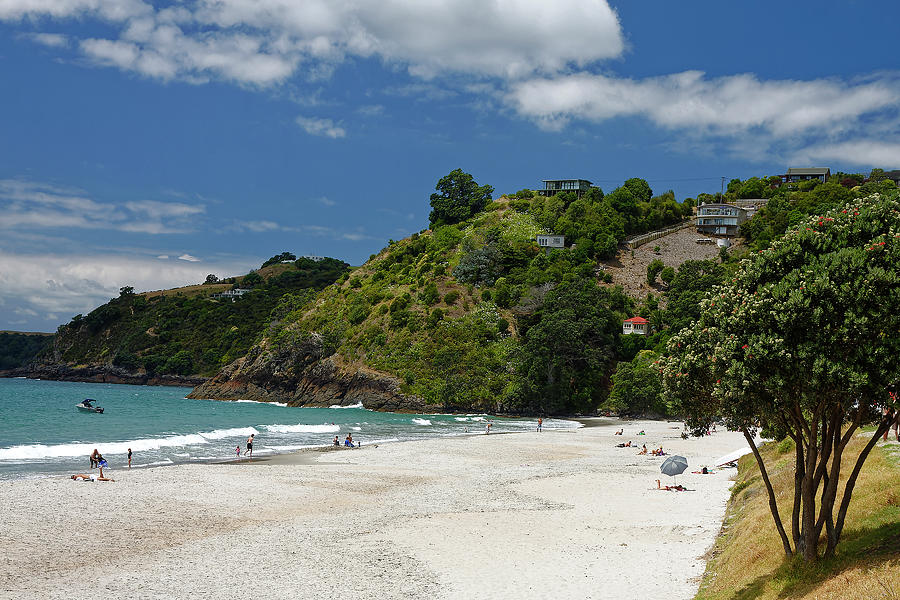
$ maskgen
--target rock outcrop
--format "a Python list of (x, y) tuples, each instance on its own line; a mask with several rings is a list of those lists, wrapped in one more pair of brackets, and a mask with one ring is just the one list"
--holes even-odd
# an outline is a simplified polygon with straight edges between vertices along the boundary
[(208, 378), (197, 376), (159, 375), (136, 372), (132, 372), (122, 368), (110, 365), (84, 365), (74, 366), (66, 364), (40, 363), (17, 369), (0, 372), (0, 377), (24, 377), (47, 380), (142, 385), (160, 385), (193, 387), (204, 383)]
[(425, 402), (420, 398), (401, 393), (399, 380), (391, 376), (360, 369), (339, 366), (332, 358), (324, 356), (322, 338), (314, 334), (303, 340), (289, 345), (282, 349), (268, 348), (262, 345), (254, 346), (246, 356), (235, 361), (221, 370), (216, 376), (197, 387), (188, 398), (229, 400), (245, 399), (267, 402), (280, 402), (299, 407), (326, 407), (334, 405), (348, 406), (361, 403), (367, 409), (387, 411), (418, 412), (425, 410)]

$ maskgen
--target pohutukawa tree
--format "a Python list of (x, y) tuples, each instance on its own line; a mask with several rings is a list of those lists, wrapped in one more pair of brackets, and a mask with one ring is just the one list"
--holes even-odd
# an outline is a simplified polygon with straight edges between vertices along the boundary
[[(811, 220), (788, 233), (768, 249), (743, 262), (734, 279), (710, 293), (702, 303), (700, 321), (670, 338), (667, 358), (660, 360), (660, 371), (667, 391), (683, 412), (688, 426), (698, 433), (717, 418), (742, 431), (755, 456), (768, 493), (770, 509), (787, 555), (799, 554), (811, 562), (819, 558), (819, 539), (825, 530), (825, 556), (832, 556), (840, 539), (852, 493), (863, 464), (899, 408), (895, 392), (900, 376), (900, 202), (896, 193), (889, 197), (872, 196)], [(793, 504), (788, 529), (782, 522), (769, 476), (754, 440), (757, 431), (776, 439), (790, 437), (795, 443), (795, 470)], [(840, 487), (842, 457), (850, 441), (866, 425), (876, 425), (859, 455), (850, 456), (851, 472)]]

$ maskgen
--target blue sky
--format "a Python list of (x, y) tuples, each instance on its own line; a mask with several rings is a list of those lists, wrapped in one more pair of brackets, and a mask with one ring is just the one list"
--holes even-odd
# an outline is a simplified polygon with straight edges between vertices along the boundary
[(0, 329), (48, 330), (102, 303), (127, 284), (141, 291), (199, 282), (208, 274), (240, 274), (280, 251), (334, 256), (359, 265), (386, 243), (427, 227), (428, 198), (439, 178), (459, 166), (501, 193), (540, 186), (541, 178), (581, 177), (609, 191), (628, 177), (645, 177), (657, 193), (673, 188), (678, 199), (718, 189), (719, 179), (781, 173), (788, 166), (829, 166), (834, 170), (867, 172), (873, 167), (900, 168), (900, 76), (894, 44), (900, 10), (897, 2), (823, 1), (778, 2), (537, 0), (183, 0), (0, 0)]

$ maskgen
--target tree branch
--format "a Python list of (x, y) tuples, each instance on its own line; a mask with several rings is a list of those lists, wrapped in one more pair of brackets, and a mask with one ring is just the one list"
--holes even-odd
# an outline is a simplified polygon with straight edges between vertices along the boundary
[(742, 432), (752, 451), (760, 469), (761, 475), (765, 484), (769, 498), (769, 506), (778, 531), (782, 541), (785, 554), (788, 558), (794, 554), (779, 515), (775, 493), (771, 484), (764, 462), (752, 437), (749, 433), (746, 427), (743, 427)]

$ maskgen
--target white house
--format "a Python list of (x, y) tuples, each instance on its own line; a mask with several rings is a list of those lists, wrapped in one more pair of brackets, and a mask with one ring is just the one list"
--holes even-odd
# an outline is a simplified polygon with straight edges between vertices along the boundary
[(649, 321), (641, 317), (633, 317), (623, 321), (623, 335), (628, 334), (632, 334), (647, 335), (649, 332)]
[(538, 245), (545, 248), (563, 248), (565, 243), (564, 236), (555, 234), (545, 235), (541, 234), (536, 237)]
[(698, 233), (710, 235), (737, 236), (739, 225), (747, 220), (747, 209), (728, 204), (711, 203), (702, 205), (697, 209), (696, 224)]

